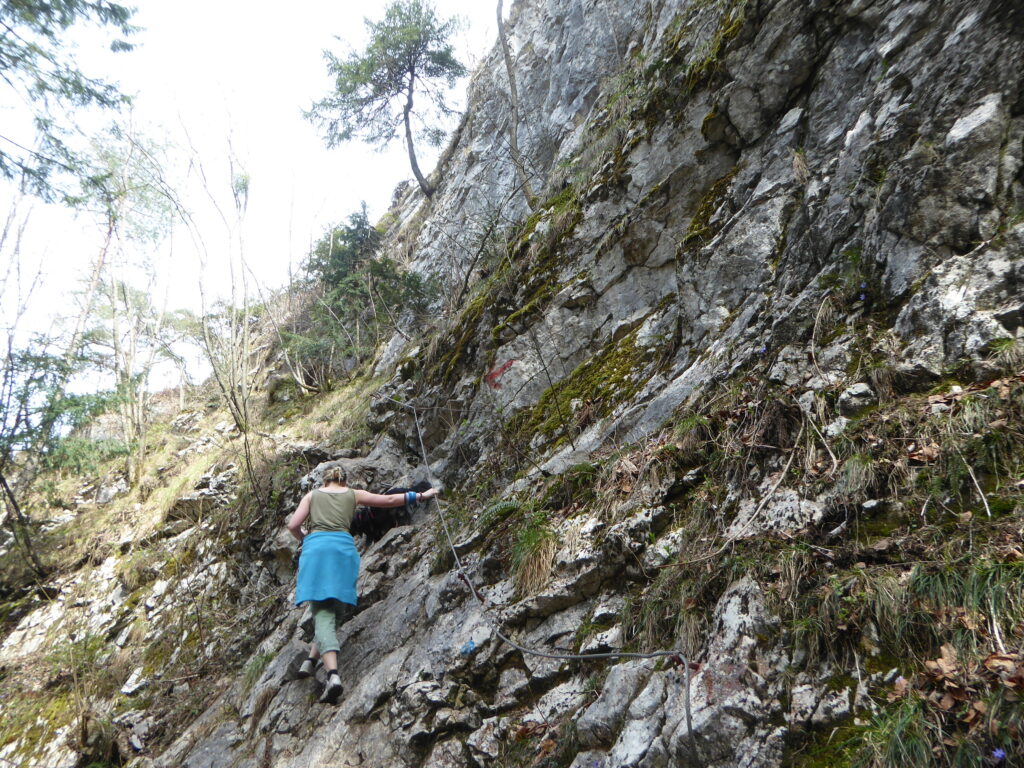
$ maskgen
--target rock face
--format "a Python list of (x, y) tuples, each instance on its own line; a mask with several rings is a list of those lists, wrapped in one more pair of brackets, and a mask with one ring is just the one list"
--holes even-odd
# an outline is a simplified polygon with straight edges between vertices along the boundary
[[(430, 404), (443, 397), (461, 431), (431, 430), (440, 457), (457, 455), (475, 440), (486, 459), (484, 435), (495, 411), (512, 413), (535, 404), (552, 383), (582, 373), (585, 362), (629, 343), (631, 384), (612, 418), (584, 432), (564, 454), (592, 450), (613, 435), (636, 441), (658, 429), (671, 411), (713, 380), (767, 356), (791, 356), (778, 375), (787, 385), (820, 389), (845, 377), (857, 339), (827, 339), (829, 318), (877, 315), (893, 346), (890, 363), (904, 377), (926, 382), (966, 361), (980, 367), (988, 344), (1017, 334), (1021, 187), (1019, 176), (1022, 132), (1018, 101), (1019, 11), (1002, 2), (948, 7), (939, 20), (922, 4), (899, 2), (648, 3), (642, 12), (623, 13), (618, 2), (598, 2), (585, 10), (558, 2), (517, 3), (512, 29), (525, 114), (519, 142), (555, 203), (541, 211), (518, 256), (539, 264), (512, 288), (491, 291), (492, 304), (465, 316), (457, 352), (447, 356), (443, 391), (428, 393)], [(468, 234), (495, 215), (515, 221), (527, 215), (501, 136), (508, 130), (502, 67), (495, 53), (474, 77), (470, 108), (424, 225), (412, 234), (411, 251), (426, 269), (475, 275), (501, 268), (473, 263)], [(508, 363), (492, 386), (479, 386), (480, 375)], [(868, 403), (847, 399), (839, 404), (844, 416)]]
[[(562, 399), (562, 423), (532, 436), (533, 468), (507, 490), (527, 488), (531, 478), (564, 473), (610, 441), (636, 442), (656, 433), (674, 410), (743, 368), (766, 360), (770, 379), (800, 396), (800, 407), (834, 437), (878, 399), (871, 381), (920, 388), (958, 364), (984, 368), (986, 346), (1019, 333), (1024, 151), (1021, 12), (1012, 2), (947, 2), (939, 15), (926, 3), (894, 0), (651, 2), (538, 0), (516, 3), (510, 27), (523, 117), (518, 141), (548, 202), (531, 214), (504, 146), (509, 124), (504, 67), (496, 50), (473, 77), (469, 109), (429, 205), (412, 191), (397, 212), (402, 223), (397, 240), (421, 268), (457, 285), (486, 279), (482, 302), (465, 308), (451, 336), (402, 364), (389, 391), (423, 408), (422, 427), (435, 472), (448, 481), (472, 481), (500, 450), (495, 415), (544, 421), (559, 401), (542, 397), (577, 385), (595, 361), (616, 387)], [(496, 638), (495, 626), (546, 652), (615, 648), (623, 632), (607, 609), (639, 567), (654, 567), (672, 558), (680, 540), (662, 538), (664, 510), (640, 505), (612, 524), (598, 518), (566, 523), (548, 587), (524, 598), (487, 552), (465, 545), (466, 572), (481, 590), (482, 605), (453, 571), (434, 573), (435, 545), (421, 529), (392, 530), (364, 559), (363, 592), (370, 604), (342, 630), (349, 680), (336, 710), (313, 704), (313, 684), (290, 680), (284, 669), (300, 655), (295, 613), (277, 631), (279, 655), (265, 675), (274, 697), (266, 708), (200, 739), (188, 733), (156, 764), (205, 766), (213, 749), (224, 764), (302, 766), (348, 759), (375, 765), (484, 766), (515, 764), (515, 728), (545, 742), (561, 716), (573, 720), (577, 742), (560, 766), (780, 766), (791, 728), (824, 727), (850, 715), (854, 689), (829, 689), (816, 677), (794, 687), (785, 674), (797, 653), (783, 642), (756, 580), (737, 578), (713, 605), (687, 693), (683, 668), (647, 660), (615, 663), (595, 686), (578, 664), (523, 655)], [(738, 513), (727, 536), (796, 531), (822, 521), (828, 502), (776, 487), (786, 474), (781, 465), (766, 468), (754, 496), (736, 498)], [(473, 258), (493, 219), (525, 222), (515, 255), (526, 263), (513, 286), (500, 283), (504, 265)], [(831, 333), (837, 320), (870, 317), (885, 344), (888, 376), (865, 380), (865, 344), (848, 333)], [(406, 408), (375, 404), (375, 426), (418, 454), (415, 424)], [(837, 386), (843, 390), (829, 412), (820, 412), (820, 391)], [(600, 628), (591, 640), (575, 641), (580, 625)], [(248, 710), (238, 685), (224, 694)]]
[[(796, 734), (827, 728), (872, 707), (866, 686), (890, 677), (848, 679), (793, 640), (749, 563), (722, 573), (712, 600), (696, 593), (666, 607), (643, 584), (668, 582), (682, 552), (699, 563), (752, 536), (788, 541), (821, 524), (841, 538), (848, 523), (832, 516), (840, 497), (868, 510), (864, 473), (843, 470), (831, 447), (890, 392), (922, 392), (955, 369), (995, 376), (992, 349), (1016, 350), (1022, 328), (1024, 265), (1024, 10), (1008, 0), (952, 0), (941, 6), (908, 0), (651, 0), (523, 0), (514, 5), (509, 29), (520, 99), (519, 143), (544, 204), (529, 210), (507, 151), (507, 74), (496, 49), (473, 76), (468, 112), (443, 162), (431, 202), (411, 189), (397, 207), (389, 247), (450, 287), (452, 321), (429, 338), (391, 340), (377, 372), (393, 375), (370, 413), (377, 443), (365, 458), (343, 459), (351, 474), (368, 485), (414, 475), (423, 437), (432, 475), (449, 485), (489, 489), (524, 516), (545, 505), (572, 512), (551, 523), (537, 588), (524, 590), (522, 571), (510, 574), (508, 547), (495, 542), (513, 508), (474, 504), (454, 541), (465, 572), (456, 572), (435, 512), (393, 531), (363, 553), (360, 610), (341, 630), (346, 688), (337, 708), (316, 704), (318, 681), (294, 679), (308, 639), (308, 617), (283, 600), (252, 659), (266, 662), (255, 679), (227, 680), (199, 715), (161, 755), (145, 749), (145, 724), (132, 725), (137, 765), (201, 767), (352, 765), (452, 768), (529, 765), (623, 768), (780, 766)], [(681, 527), (673, 504), (716, 469), (685, 458), (692, 449), (670, 426), (693, 403), (726, 401), (731, 383), (748, 378), (775, 386), (774, 418), (746, 425), (744, 402), (722, 417), (745, 425), (740, 446), (752, 457), (720, 506), (704, 505), (705, 530)], [(691, 663), (688, 686), (684, 659), (572, 660), (557, 655), (612, 651), (635, 639), (623, 617), (638, 593), (652, 604), (650, 622), (670, 622)], [(286, 590), (294, 550), (280, 537), (244, 578)], [(800, 469), (829, 479), (817, 487), (790, 487), (791, 461), (778, 451), (814, 433), (823, 445)], [(27, 616), (0, 651), (4, 663), (37, 641), (53, 616)], [(182, 501), (182, 514), (225, 493), (219, 474)], [(177, 591), (158, 579), (142, 604), (153, 619)], [(652, 455), (682, 455), (674, 472), (655, 476)], [(215, 589), (227, 580), (200, 553), (201, 569)], [(497, 636), (499, 632), (555, 658), (523, 653)], [(298, 448), (311, 467), (330, 457)], [(142, 672), (130, 678), (132, 694), (146, 685)], [(938, 456), (918, 450), (910, 458), (926, 463)]]

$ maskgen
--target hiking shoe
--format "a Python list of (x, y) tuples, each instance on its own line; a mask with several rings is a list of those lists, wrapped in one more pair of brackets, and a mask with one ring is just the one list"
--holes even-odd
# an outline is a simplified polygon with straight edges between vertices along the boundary
[(303, 679), (311, 677), (315, 671), (318, 660), (311, 658), (306, 658), (299, 667), (296, 674), (298, 679)]
[(325, 688), (319, 699), (319, 703), (336, 704), (342, 692), (343, 688), (340, 677), (336, 671), (332, 671), (329, 675)]

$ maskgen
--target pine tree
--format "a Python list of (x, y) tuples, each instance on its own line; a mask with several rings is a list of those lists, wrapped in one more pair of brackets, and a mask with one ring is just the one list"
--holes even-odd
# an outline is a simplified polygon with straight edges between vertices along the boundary
[[(106, 0), (4, 0), (0, 5), (0, 103), (23, 103), (30, 111), (36, 136), (28, 138), (10, 133), (10, 125), (0, 131), (0, 177), (20, 180), (25, 191), (52, 200), (58, 193), (53, 180), (54, 173), (84, 174), (83, 159), (66, 141), (69, 113), (76, 108), (88, 106), (116, 108), (127, 100), (114, 85), (87, 76), (80, 71), (67, 51), (65, 35), (73, 25), (84, 23), (110, 28), (127, 37), (136, 29), (129, 23), (134, 10)], [(114, 51), (130, 50), (132, 46), (121, 38), (110, 45)]]
[[(412, 171), (425, 195), (430, 198), (433, 191), (420, 170), (415, 153), (413, 124), (415, 96), (423, 95), (437, 117), (452, 114), (444, 99), (444, 87), (451, 88), (457, 79), (466, 73), (465, 67), (457, 61), (448, 39), (456, 26), (456, 19), (440, 20), (432, 6), (423, 0), (397, 0), (386, 9), (384, 19), (378, 23), (365, 20), (370, 42), (361, 54), (353, 53), (343, 60), (329, 51), (324, 52), (329, 72), (335, 79), (335, 92), (313, 105), (306, 116), (323, 129), (328, 148), (357, 136), (369, 143), (384, 146), (398, 136), (400, 127), (404, 132)], [(439, 143), (444, 133), (424, 121), (422, 132), (435, 143)]]

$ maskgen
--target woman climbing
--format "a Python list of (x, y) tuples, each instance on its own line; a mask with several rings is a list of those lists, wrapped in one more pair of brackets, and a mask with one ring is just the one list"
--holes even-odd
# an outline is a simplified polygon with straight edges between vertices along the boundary
[(356, 506), (394, 507), (434, 497), (438, 490), (433, 488), (421, 493), (375, 494), (347, 487), (347, 476), (343, 467), (334, 464), (323, 472), (324, 487), (308, 492), (299, 503), (287, 526), (291, 534), (302, 543), (296, 591), (296, 606), (307, 601), (312, 603), (314, 623), (314, 639), (308, 657), (300, 666), (299, 677), (308, 677), (313, 674), (318, 658), (322, 659), (329, 678), (319, 701), (335, 704), (343, 690), (338, 670), (338, 650), (337, 629), (339, 622), (356, 603), (356, 585), (360, 560), (350, 530)]

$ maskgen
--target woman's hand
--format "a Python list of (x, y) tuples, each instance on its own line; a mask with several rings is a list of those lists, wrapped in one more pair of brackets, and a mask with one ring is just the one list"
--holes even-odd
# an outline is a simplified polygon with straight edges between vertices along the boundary
[(439, 489), (433, 487), (428, 490), (419, 494), (422, 500), (427, 500), (435, 497), (439, 494)]

